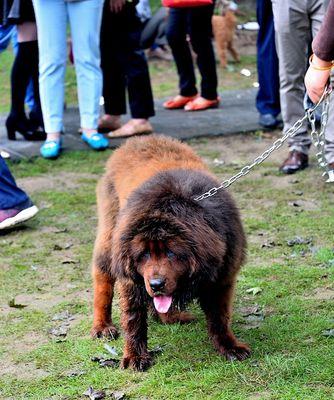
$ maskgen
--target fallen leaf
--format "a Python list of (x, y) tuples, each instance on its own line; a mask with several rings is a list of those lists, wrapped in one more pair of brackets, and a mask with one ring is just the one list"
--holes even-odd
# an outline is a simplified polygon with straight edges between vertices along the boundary
[(163, 347), (158, 345), (159, 346), (155, 346), (153, 349), (149, 350), (150, 355), (154, 356), (159, 354), (163, 352)]
[(61, 245), (55, 244), (53, 248), (54, 251), (60, 251), (64, 249), (60, 246)]
[(120, 363), (120, 361), (119, 360), (110, 358), (110, 359), (101, 360), (99, 363), (100, 367), (105, 367), (118, 368)]
[(267, 241), (263, 243), (262, 242), (261, 248), (271, 248), (277, 246), (281, 246), (281, 244), (279, 243), (274, 242), (276, 241), (270, 240), (272, 241)]
[(216, 166), (220, 166), (225, 164), (224, 160), (221, 160), (216, 158), (213, 160), (213, 164)]
[(106, 397), (106, 393), (103, 391), (96, 391), (91, 387), (89, 387), (86, 392), (85, 392), (82, 394), (90, 398), (90, 400), (95, 400), (104, 399)]
[(15, 298), (11, 299), (8, 303), (9, 307), (13, 308), (20, 309), (27, 307), (27, 305), (22, 304), (18, 304), (15, 302)]
[(298, 201), (294, 201), (292, 202), (288, 202), (289, 207), (290, 206), (297, 207), (301, 207), (301, 205)]
[(262, 312), (259, 306), (257, 305), (253, 305), (255, 306), (249, 306), (241, 307), (239, 310), (241, 314), (241, 315), (245, 317), (251, 315), (258, 315)]
[(260, 287), (252, 287), (254, 288), (250, 288), (246, 290), (246, 293), (253, 294), (254, 296), (263, 291), (262, 290)]
[(110, 358), (106, 358), (103, 356), (95, 356), (91, 358), (91, 361), (99, 363), (99, 366), (102, 367), (109, 367), (116, 368), (118, 367), (120, 362), (118, 359)]
[(112, 394), (112, 398), (116, 400), (122, 400), (126, 398), (125, 393), (120, 391), (114, 391)]
[(68, 324), (64, 324), (57, 327), (51, 328), (49, 331), (50, 334), (57, 337), (65, 337), (67, 334), (69, 329), (69, 325)]
[(328, 337), (334, 337), (334, 329), (327, 329), (323, 331), (322, 330), (322, 335)]
[(74, 316), (70, 314), (68, 310), (66, 310), (62, 312), (54, 315), (54, 318), (53, 316), (52, 321), (59, 321), (57, 320), (64, 321), (70, 321), (75, 319), (75, 317)]
[(68, 377), (74, 377), (81, 376), (85, 374), (85, 371), (79, 370), (74, 370), (69, 372), (65, 375)]
[(109, 345), (110, 344), (105, 343), (104, 346), (104, 347), (108, 352), (114, 356), (118, 356), (118, 354), (116, 348)]
[(308, 244), (312, 244), (313, 240), (312, 238), (305, 238), (298, 236), (295, 237), (295, 238), (288, 240), (287, 241), (287, 245), (291, 247), (295, 245)]
[(69, 259), (65, 259), (61, 261), (63, 262), (60, 263), (65, 264), (76, 264), (79, 262), (73, 259), (67, 258)]

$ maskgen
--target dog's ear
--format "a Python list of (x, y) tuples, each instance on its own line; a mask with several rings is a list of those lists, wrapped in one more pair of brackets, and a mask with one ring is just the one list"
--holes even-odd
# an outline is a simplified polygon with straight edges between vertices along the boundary
[(133, 260), (131, 256), (130, 245), (130, 239), (128, 233), (127, 235), (128, 223), (127, 218), (121, 218), (116, 225), (115, 229), (113, 233), (112, 248), (112, 263), (111, 268), (114, 275), (119, 278), (134, 278), (134, 264)]

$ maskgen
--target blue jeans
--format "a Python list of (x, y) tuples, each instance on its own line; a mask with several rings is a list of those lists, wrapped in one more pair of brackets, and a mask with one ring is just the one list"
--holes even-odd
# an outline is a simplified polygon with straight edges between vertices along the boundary
[(259, 89), (256, 100), (256, 105), (260, 114), (271, 114), (276, 117), (280, 112), (279, 74), (278, 67), (278, 60), (275, 43), (275, 34), (272, 7), (271, 0), (257, 0), (257, 17), (260, 28), (259, 29), (257, 43), (257, 65), (258, 71)]
[(25, 202), (29, 199), (25, 192), (17, 186), (13, 177), (3, 158), (2, 158), (0, 154), (0, 209), (4, 210), (7, 209), (13, 208), (20, 204)]
[(102, 91), (102, 75), (100, 67), (100, 51), (99, 47), (103, 0), (89, 0), (70, 2), (62, 0), (33, 0), (37, 24), (39, 49), (40, 95), (46, 133), (59, 132), (63, 130), (64, 85), (67, 56), (67, 38), (66, 34), (67, 20), (70, 24), (77, 80), (81, 127), (92, 129), (97, 129), (99, 114), (99, 102)]
[(9, 26), (3, 27), (5, 26), (0, 26), (0, 53), (6, 50), (12, 38), (15, 28), (14, 26)]

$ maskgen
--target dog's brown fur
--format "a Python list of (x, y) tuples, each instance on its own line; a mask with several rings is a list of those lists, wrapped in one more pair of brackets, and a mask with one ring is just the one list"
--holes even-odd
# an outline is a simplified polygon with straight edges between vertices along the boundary
[(94, 319), (92, 331), (92, 337), (117, 336), (117, 330), (112, 323), (111, 308), (115, 281), (119, 281), (120, 303), (122, 314), (122, 325), (125, 332), (126, 341), (122, 366), (141, 371), (149, 367), (152, 361), (147, 348), (147, 309), (154, 310), (152, 299), (154, 295), (149, 284), (151, 277), (162, 276), (166, 281), (164, 293), (173, 296), (173, 307), (165, 314), (156, 313), (163, 323), (188, 322), (194, 318), (183, 309), (186, 303), (194, 297), (198, 298), (207, 318), (209, 334), (216, 349), (228, 359), (245, 359), (250, 353), (249, 348), (236, 339), (230, 327), (233, 295), (237, 272), (244, 260), (246, 242), (237, 209), (227, 192), (221, 191), (213, 198), (198, 202), (192, 198), (218, 183), (216, 179), (189, 146), (168, 138), (154, 135), (146, 138), (134, 138), (129, 140), (111, 156), (107, 164), (106, 173), (98, 184), (97, 193), (99, 222), (93, 260), (94, 298)]
[(222, 15), (214, 15), (212, 18), (212, 25), (216, 48), (220, 62), (222, 68), (226, 68), (227, 64), (227, 50), (229, 50), (232, 56), (236, 62), (240, 62), (239, 54), (235, 48), (233, 43), (236, 26), (236, 18), (234, 12), (230, 10), (226, 10)]

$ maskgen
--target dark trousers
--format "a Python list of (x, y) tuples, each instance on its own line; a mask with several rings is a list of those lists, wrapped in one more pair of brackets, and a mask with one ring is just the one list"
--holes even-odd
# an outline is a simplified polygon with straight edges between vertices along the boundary
[(197, 63), (201, 76), (201, 94), (205, 99), (213, 100), (217, 98), (217, 79), (216, 66), (212, 43), (212, 29), (211, 20), (213, 12), (213, 6), (202, 6), (204, 7), (184, 8), (171, 8), (168, 21), (167, 30), (167, 38), (173, 54), (179, 76), (179, 80), (180, 94), (184, 96), (192, 96), (197, 94), (196, 81), (193, 62), (189, 44), (187, 41), (187, 34), (189, 34), (192, 47), (197, 56)]
[(13, 208), (18, 205), (25, 202), (29, 199), (25, 192), (18, 188), (12, 175), (4, 160), (0, 154), (0, 209), (8, 209)]
[(142, 31), (141, 36), (141, 47), (144, 49), (150, 48), (154, 45), (161, 46), (165, 46), (167, 43), (166, 33), (167, 19), (168, 13), (167, 8), (161, 6), (156, 12), (147, 22), (144, 22)]
[(256, 100), (256, 105), (260, 114), (271, 114), (276, 117), (280, 112), (279, 76), (278, 61), (275, 44), (275, 33), (271, 0), (257, 0), (257, 17), (260, 28), (258, 33), (257, 44), (257, 65), (258, 71), (259, 89)]
[(109, 1), (106, 1), (104, 6), (101, 31), (101, 64), (103, 75), (103, 93), (105, 104), (105, 113), (113, 115), (120, 115), (126, 113), (126, 87), (128, 91), (129, 102), (131, 114), (133, 118), (148, 118), (154, 115), (154, 109), (153, 98), (147, 62), (145, 55), (140, 46), (141, 30), (141, 23), (136, 13), (134, 4), (127, 2), (121, 12), (117, 13), (111, 13), (109, 7)]

